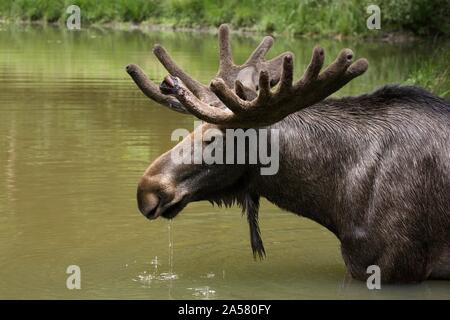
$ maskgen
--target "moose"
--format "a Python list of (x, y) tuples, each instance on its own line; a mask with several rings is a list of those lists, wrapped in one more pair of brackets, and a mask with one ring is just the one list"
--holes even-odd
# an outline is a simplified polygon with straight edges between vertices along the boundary
[[(350, 275), (359, 280), (367, 280), (367, 266), (379, 265), (382, 281), (386, 283), (420, 282), (429, 279), (450, 280), (450, 103), (416, 86), (387, 85), (371, 93), (353, 97), (333, 98), (329, 97), (353, 79), (363, 74), (368, 68), (368, 61), (362, 58), (353, 62), (353, 52), (349, 49), (342, 50), (334, 61), (321, 72), (325, 57), (324, 50), (318, 46), (313, 49), (311, 61), (299, 81), (293, 79), (293, 53), (286, 52), (270, 60), (264, 59), (273, 42), (273, 37), (266, 36), (244, 64), (236, 65), (232, 58), (228, 25), (221, 25), (218, 32), (220, 61), (217, 76), (207, 86), (189, 76), (176, 64), (162, 46), (155, 45), (153, 52), (169, 73), (160, 86), (153, 83), (137, 65), (131, 64), (126, 67), (128, 74), (147, 97), (175, 111), (192, 115), (204, 122), (173, 148), (156, 159), (146, 170), (138, 185), (137, 200), (139, 211), (149, 219), (163, 218), (173, 219), (189, 202), (206, 200), (221, 205), (240, 205), (247, 217), (253, 254), (264, 258), (265, 252), (258, 224), (259, 201), (262, 196), (282, 209), (313, 220), (328, 229), (340, 240), (343, 259)], [(212, 128), (219, 134), (230, 128), (247, 130), (253, 128), (278, 129), (280, 165), (276, 175), (260, 175), (259, 164), (182, 164), (174, 162), (173, 153), (197, 143), (208, 145), (213, 139), (205, 139), (202, 133)]]

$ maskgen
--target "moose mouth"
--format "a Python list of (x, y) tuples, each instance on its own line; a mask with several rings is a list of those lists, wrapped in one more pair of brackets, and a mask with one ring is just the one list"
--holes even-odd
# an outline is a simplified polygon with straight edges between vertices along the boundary
[(173, 202), (164, 204), (161, 202), (154, 208), (144, 213), (145, 217), (150, 220), (152, 220), (156, 219), (160, 216), (167, 219), (172, 219), (178, 215), (184, 208), (184, 207), (188, 204), (183, 201), (178, 201), (180, 202), (172, 203)]

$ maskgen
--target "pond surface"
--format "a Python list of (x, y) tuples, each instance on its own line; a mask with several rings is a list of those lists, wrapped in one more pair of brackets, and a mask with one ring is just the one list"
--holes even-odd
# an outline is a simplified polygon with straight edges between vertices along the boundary
[[(163, 32), (115, 31), (96, 29), (72, 32), (60, 29), (0, 26), (0, 298), (44, 298), (233, 299), (237, 299), (386, 298), (450, 298), (450, 282), (429, 281), (418, 285), (384, 286), (379, 291), (369, 291), (363, 282), (345, 280), (345, 270), (337, 239), (320, 225), (281, 210), (264, 201), (261, 211), (261, 229), (268, 256), (263, 262), (253, 260), (249, 243), (248, 227), (238, 208), (220, 209), (204, 202), (190, 204), (171, 224), (166, 220), (147, 221), (137, 210), (135, 196), (137, 182), (150, 162), (174, 144), (169, 137), (175, 128), (193, 129), (194, 118), (178, 114), (160, 107), (143, 96), (125, 72), (124, 67), (129, 63), (139, 63), (158, 84), (166, 73), (151, 54), (153, 43), (162, 43), (180, 64), (196, 78), (207, 84), (217, 70), (217, 43), (214, 35)], [(430, 49), (428, 44), (391, 45), (380, 43), (321, 40), (330, 62), (342, 47), (351, 47), (358, 57), (367, 57), (370, 62), (369, 72), (340, 91), (338, 95), (357, 94), (370, 91), (383, 84), (404, 81), (413, 63), (426, 55)], [(309, 60), (311, 49), (319, 41), (278, 39), (270, 55), (290, 50), (296, 53), (296, 70), (302, 70)], [(257, 38), (233, 37), (235, 60), (242, 62), (258, 43)], [(78, 265), (81, 269), (81, 290), (67, 290), (66, 285), (68, 265)]]

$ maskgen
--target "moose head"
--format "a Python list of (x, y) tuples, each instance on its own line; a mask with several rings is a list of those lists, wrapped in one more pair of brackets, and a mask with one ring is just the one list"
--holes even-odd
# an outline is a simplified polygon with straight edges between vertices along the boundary
[(204, 122), (173, 148), (159, 157), (148, 167), (138, 185), (137, 192), (138, 207), (142, 214), (149, 219), (155, 219), (160, 216), (171, 219), (175, 217), (189, 202), (207, 200), (215, 203), (229, 205), (236, 203), (240, 205), (246, 213), (250, 228), (252, 251), (261, 257), (265, 254), (260, 235), (258, 223), (259, 194), (250, 191), (259, 164), (208, 164), (203, 161), (195, 163), (186, 163), (176, 160), (182, 150), (193, 150), (196, 143), (206, 147), (213, 141), (226, 139), (225, 129), (240, 129), (244, 130), (266, 128), (275, 125), (288, 116), (321, 101), (338, 90), (354, 78), (365, 72), (369, 63), (364, 59), (360, 59), (353, 63), (353, 52), (349, 49), (342, 50), (334, 62), (321, 72), (325, 57), (323, 48), (317, 47), (313, 49), (311, 61), (299, 81), (293, 81), (293, 67), (294, 53), (287, 52), (267, 61), (264, 57), (273, 44), (273, 37), (266, 36), (243, 65), (237, 65), (233, 62), (229, 38), (229, 28), (225, 25), (221, 25), (218, 32), (220, 65), (216, 77), (207, 86), (190, 77), (174, 62), (162, 46), (155, 45), (153, 52), (169, 73), (160, 86), (154, 84), (137, 65), (131, 64), (126, 67), (127, 71), (137, 85), (147, 97), (175, 111), (193, 115)]

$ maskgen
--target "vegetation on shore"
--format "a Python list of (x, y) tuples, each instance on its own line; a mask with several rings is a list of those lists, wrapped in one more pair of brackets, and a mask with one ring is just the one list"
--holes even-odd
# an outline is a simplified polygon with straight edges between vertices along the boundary
[(43, 21), (48, 22), (63, 22), (67, 16), (65, 9), (73, 3), (81, 7), (82, 21), (89, 23), (128, 22), (138, 23), (145, 22), (180, 27), (214, 27), (224, 22), (232, 23), (233, 27), (265, 32), (286, 33), (297, 35), (365, 35), (370, 33), (366, 25), (366, 21), (370, 14), (365, 11), (369, 4), (377, 4), (381, 9), (382, 32), (388, 32), (394, 30), (408, 32), (421, 36), (436, 34), (450, 36), (450, 2), (446, 0), (381, 0), (375, 1), (365, 0), (237, 0), (94, 0), (0, 0), (0, 18), (8, 20)]
[(408, 78), (405, 82), (405, 84), (416, 85), (420, 86), (442, 97), (450, 100), (450, 68), (449, 64), (450, 58), (450, 51), (448, 47), (442, 47), (431, 53), (427, 59), (417, 61), (412, 70)]
[[(150, 25), (160, 25), (179, 28), (214, 28), (224, 22), (232, 24), (233, 29), (259, 32), (300, 36), (379, 36), (394, 31), (429, 39), (441, 36), (446, 42), (450, 36), (450, 1), (445, 0), (322, 0), (150, 0), (0, 0), (0, 19), (11, 22), (23, 22), (64, 23), (68, 16), (66, 8), (75, 3), (81, 8), (82, 25), (88, 24), (127, 23)], [(448, 50), (440, 50), (439, 53), (430, 54), (430, 59), (418, 62), (405, 83), (419, 85), (442, 96), (450, 97), (450, 70), (448, 64), (450, 59)], [(365, 11), (369, 4), (377, 4), (381, 10), (381, 31), (369, 30), (366, 25), (366, 21), (370, 14)]]

